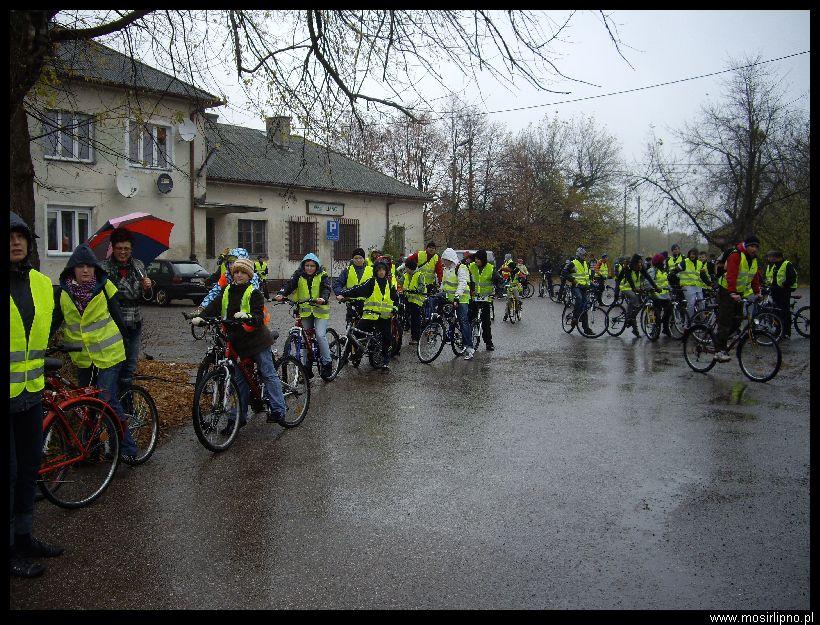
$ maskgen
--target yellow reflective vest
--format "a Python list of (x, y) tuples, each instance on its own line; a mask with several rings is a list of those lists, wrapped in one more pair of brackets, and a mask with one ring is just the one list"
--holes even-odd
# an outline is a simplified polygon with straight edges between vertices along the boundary
[[(449, 276), (445, 275), (442, 285), (442, 290), (445, 294), (447, 301), (453, 302), (455, 299), (455, 294), (458, 288), (459, 279), (458, 278), (458, 270), (461, 265), (459, 262), (454, 268), (452, 272)], [(469, 303), (470, 299), (469, 289), (465, 289), (457, 301), (460, 303)]]
[(700, 274), (703, 269), (703, 263), (699, 259), (694, 262), (687, 257), (683, 260), (684, 266), (684, 270), (679, 272), (680, 286), (700, 287), (702, 284)]
[[(425, 286), (422, 280), (422, 274), (417, 271), (418, 270), (412, 272), (412, 277), (410, 274), (410, 270), (408, 270), (403, 277), (403, 290), (408, 302), (421, 306), (424, 304), (425, 296)], [(416, 291), (422, 291), (420, 293)]]
[(382, 291), (377, 280), (373, 280), (373, 290), (371, 294), (364, 302), (362, 318), (367, 320), (388, 319), (392, 316), (392, 312), (393, 304), (390, 291), (390, 285), (389, 281), (386, 282), (384, 291)]
[(29, 284), (35, 311), (33, 322), (27, 339), (21, 314), (10, 295), (10, 398), (18, 397), (24, 390), (34, 393), (43, 390), (45, 385), (44, 370), (45, 351), (47, 347), (54, 306), (54, 294), (51, 280), (43, 274), (31, 268), (29, 272)]
[(426, 250), (420, 250), (418, 253), (418, 258), (417, 271), (421, 273), (423, 282), (425, 285), (437, 283), (437, 277), (435, 271), (436, 265), (439, 259), (439, 255), (435, 254), (429, 258), (428, 258)]
[(475, 286), (475, 295), (482, 298), (492, 294), (494, 290), (493, 282), (494, 266), (492, 263), (485, 263), (484, 267), (479, 269), (476, 263), (474, 262), (469, 264), (468, 268)]
[[(345, 288), (348, 289), (358, 286), (373, 277), (373, 271), (372, 264), (365, 263), (360, 280), (357, 276), (355, 268), (352, 264), (348, 266)], [(362, 301), (366, 298), (361, 297), (357, 298), (350, 297), (350, 301)]]
[(579, 260), (576, 258), (572, 260), (575, 270), (572, 276), (575, 281), (576, 285), (581, 286), (590, 285), (590, 271), (588, 262)]
[[(739, 252), (741, 256), (739, 268), (736, 283), (736, 292), (741, 294), (744, 298), (753, 294), (752, 281), (758, 270), (757, 258), (754, 258), (750, 266), (745, 253)], [(725, 270), (718, 282), (721, 287), (728, 290), (728, 283)]]
[[(308, 289), (307, 279), (303, 276), (299, 277), (296, 293), (297, 300), (302, 301), (310, 299), (315, 299), (319, 297), (321, 280), (327, 274), (323, 271), (314, 275), (310, 289)], [(328, 319), (330, 315), (330, 305), (327, 303), (320, 305), (305, 302), (299, 305), (299, 315), (303, 318), (308, 318), (312, 316), (318, 319)]]
[(92, 298), (81, 315), (69, 294), (64, 289), (60, 296), (60, 304), (64, 319), (64, 346), (83, 346), (83, 351), (69, 353), (73, 363), (80, 368), (87, 368), (93, 364), (100, 369), (107, 369), (125, 360), (125, 349), (122, 336), (108, 309), (108, 299), (117, 294), (117, 288), (106, 278), (103, 289)]

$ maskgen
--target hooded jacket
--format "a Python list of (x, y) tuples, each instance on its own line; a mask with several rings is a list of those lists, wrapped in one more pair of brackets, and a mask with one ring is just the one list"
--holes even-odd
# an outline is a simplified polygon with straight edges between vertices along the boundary
[[(36, 237), (22, 218), (10, 210), (10, 230), (20, 231), (26, 238), (28, 242), (28, 252), (24, 259), (15, 266), (9, 266), (9, 288), (10, 296), (21, 315), (27, 340), (29, 336), (35, 315), (35, 309), (30, 287), (30, 273), (33, 269), (29, 259), (33, 250), (36, 246)], [(42, 391), (32, 393), (24, 389), (20, 394), (9, 400), (9, 413), (24, 412), (42, 400)]]
[(455, 266), (451, 269), (444, 268), (442, 276), (442, 284), (450, 275), (456, 275), (458, 282), (454, 296), (457, 301), (459, 297), (466, 292), (469, 293), (470, 274), (466, 264), (459, 262), (457, 255), (452, 248), (448, 248), (442, 253), (441, 260), (450, 260)]
[[(200, 307), (204, 309), (219, 296), (226, 285), (232, 283), (232, 278), (226, 271), (226, 274), (219, 276), (216, 283), (212, 286), (210, 290), (200, 303)], [(234, 248), (229, 251), (228, 256), (235, 256), (236, 258), (251, 259), (246, 249), (242, 248)], [(258, 275), (255, 272), (250, 282), (255, 288), (260, 289), (261, 285)]]
[[(257, 330), (247, 331), (240, 326), (230, 326), (227, 330), (228, 339), (240, 357), (251, 357), (270, 347), (274, 343), (274, 338), (264, 323), (264, 295), (249, 282), (242, 285), (232, 284), (228, 296), (227, 318), (233, 319), (235, 313), (241, 309), (241, 300), (247, 288), (254, 288), (249, 300), (251, 319), (243, 321), (245, 325), (254, 326)], [(225, 290), (220, 290), (220, 297), (214, 299), (205, 309), (202, 314), (205, 316), (222, 317), (222, 294)]]
[[(306, 278), (309, 292), (312, 288), (313, 280), (322, 273), (324, 269), (321, 264), (318, 257), (312, 253), (307, 253), (301, 262), (299, 268), (295, 271), (290, 279), (284, 283), (278, 293), (285, 297), (289, 295), (297, 289), (300, 276)], [(330, 280), (326, 274), (322, 276), (319, 288), (319, 297), (329, 302), (331, 295)], [(315, 274), (308, 276), (304, 271), (304, 263), (309, 260), (315, 262), (318, 268)]]
[[(55, 290), (55, 310), (51, 330), (51, 335), (59, 328), (64, 319), (62, 309), (60, 305), (61, 292), (65, 291), (76, 305), (78, 305), (68, 286), (69, 281), (74, 278), (74, 268), (80, 264), (89, 264), (94, 266), (97, 283), (92, 293), (92, 298), (101, 292), (108, 279), (107, 275), (96, 256), (87, 243), (83, 243), (75, 249), (66, 266), (59, 276), (59, 285)], [(119, 293), (108, 300), (108, 311), (118, 328), (120, 333), (124, 334), (125, 326), (119, 304)]]

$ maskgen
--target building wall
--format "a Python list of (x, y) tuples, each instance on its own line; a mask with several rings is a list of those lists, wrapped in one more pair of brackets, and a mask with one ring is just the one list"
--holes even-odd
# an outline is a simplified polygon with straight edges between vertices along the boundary
[[(35, 193), (36, 214), (35, 231), (41, 237), (38, 243), (42, 271), (56, 282), (70, 254), (48, 252), (46, 215), (49, 207), (60, 206), (89, 208), (90, 212), (89, 234), (93, 233), (109, 219), (138, 211), (152, 213), (175, 224), (171, 234), (171, 247), (163, 258), (188, 258), (190, 253), (190, 191), (189, 184), (190, 144), (179, 137), (176, 131), (170, 134), (169, 148), (173, 154), (173, 167), (166, 171), (133, 166), (128, 163), (126, 151), (126, 120), (142, 111), (144, 120), (176, 126), (177, 121), (188, 117), (193, 109), (191, 103), (182, 99), (141, 95), (137, 98), (123, 90), (73, 82), (65, 92), (51, 95), (50, 99), (37, 101), (38, 108), (59, 109), (95, 115), (95, 139), (102, 147), (96, 147), (94, 162), (88, 163), (45, 159), (46, 139), (32, 141), (32, 157), (36, 174)], [(125, 198), (116, 190), (116, 175), (126, 169), (132, 171), (139, 182), (139, 190), (133, 198)], [(194, 142), (194, 172), (205, 159), (204, 137), (201, 115), (196, 115), (198, 130)], [(198, 211), (195, 218), (196, 253), (202, 261), (205, 255), (205, 217)], [(156, 181), (161, 173), (168, 173), (174, 181), (173, 189), (166, 195), (157, 190)], [(29, 116), (31, 137), (43, 135), (43, 123)], [(197, 197), (205, 192), (205, 173), (196, 182), (194, 193)]]
[[(265, 220), (269, 263), (269, 278), (275, 280), (290, 277), (300, 262), (288, 260), (288, 219), (298, 217), (309, 217), (318, 221), (318, 256), (326, 267), (333, 257), (333, 243), (326, 239), (326, 222), (335, 217), (307, 214), (307, 201), (344, 203), (344, 219), (359, 219), (359, 246), (367, 250), (374, 247), (382, 248), (387, 227), (388, 201), (391, 226), (405, 226), (405, 254), (419, 250), (423, 244), (422, 202), (391, 201), (382, 197), (300, 190), (287, 191), (280, 188), (216, 182), (212, 180), (208, 186), (207, 199), (209, 203), (232, 204), (265, 207), (264, 212), (234, 213), (214, 216), (216, 254), (225, 249), (238, 246), (238, 219)], [(327, 268), (335, 276), (348, 261), (340, 261)], [(208, 269), (213, 269), (215, 261), (209, 259), (205, 264)], [(197, 210), (207, 212), (205, 207)]]

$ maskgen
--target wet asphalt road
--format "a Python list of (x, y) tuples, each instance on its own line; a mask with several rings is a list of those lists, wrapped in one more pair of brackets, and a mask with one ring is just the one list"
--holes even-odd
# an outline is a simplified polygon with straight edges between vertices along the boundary
[[(251, 608), (556, 608), (809, 609), (809, 341), (798, 336), (784, 345), (784, 366), (773, 382), (763, 385), (746, 381), (735, 360), (701, 376), (687, 369), (678, 341), (603, 337), (594, 341), (561, 331), (558, 305), (537, 296), (526, 302), (521, 325), (494, 324), (496, 352), (479, 351), (472, 363), (454, 359), (448, 347), (433, 365), (422, 365), (407, 347), (389, 375), (347, 368), (333, 384), (315, 383), (309, 415), (301, 426), (288, 432), (259, 418), (243, 429), (231, 450), (216, 456), (200, 446), (190, 426), (179, 428), (144, 467), (122, 469), (105, 495), (88, 509), (66, 512), (44, 501), (37, 504), (35, 535), (68, 548), (39, 580), (11, 581), (10, 608), (194, 609)], [(148, 309), (154, 357), (197, 361), (205, 346), (190, 339), (177, 307)], [(286, 307), (275, 308), (272, 325), (286, 331)], [(342, 328), (343, 306), (333, 305), (334, 327)]]

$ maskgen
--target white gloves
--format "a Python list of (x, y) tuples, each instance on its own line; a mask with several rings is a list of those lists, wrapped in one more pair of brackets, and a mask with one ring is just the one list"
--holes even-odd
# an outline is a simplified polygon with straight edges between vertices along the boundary
[(241, 311), (237, 311), (234, 315), (234, 319), (250, 319), (253, 317), (249, 314)]
[(200, 326), (204, 325), (204, 319), (198, 316), (191, 319), (190, 323), (195, 326)]

